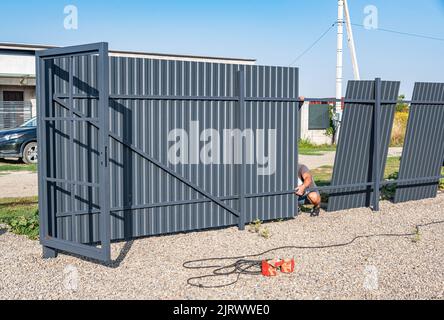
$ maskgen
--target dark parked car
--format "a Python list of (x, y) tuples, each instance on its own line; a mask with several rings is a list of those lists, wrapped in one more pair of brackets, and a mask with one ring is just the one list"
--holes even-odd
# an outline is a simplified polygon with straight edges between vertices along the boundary
[(33, 118), (22, 125), (18, 128), (0, 131), (0, 158), (21, 158), (25, 163), (32, 164), (37, 163), (37, 137), (36, 118)]

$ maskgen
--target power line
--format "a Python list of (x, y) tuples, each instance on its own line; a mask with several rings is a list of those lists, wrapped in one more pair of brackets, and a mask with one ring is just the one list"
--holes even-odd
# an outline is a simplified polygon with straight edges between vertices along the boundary
[(337, 23), (338, 22), (334, 22), (324, 33), (320, 34), (322, 35), (314, 42), (304, 51), (292, 61), (292, 62), (288, 65), (291, 66), (297, 62), (299, 60), (306, 54), (318, 43), (322, 40)]
[[(434, 36), (418, 34), (406, 32), (399, 31), (390, 29), (380, 28), (379, 27), (372, 30), (386, 32), (391, 33), (408, 36), (413, 37), (421, 38), (438, 41), (444, 41), (444, 38), (434, 37)], [(362, 27), (367, 29), (365, 25), (360, 24), (352, 23), (353, 26), (357, 26)]]
[[(400, 31), (391, 29), (381, 28), (377, 28), (373, 30), (390, 33), (407, 36), (420, 38), (437, 41), (443, 41), (444, 43), (444, 38), (437, 37), (428, 35), (418, 34)], [(292, 66), (306, 54), (317, 44), (325, 37), (334, 26), (338, 24), (338, 22), (334, 22), (324, 33), (305, 50), (290, 63), (289, 66)], [(365, 25), (353, 23), (351, 25), (365, 28), (367, 29)]]

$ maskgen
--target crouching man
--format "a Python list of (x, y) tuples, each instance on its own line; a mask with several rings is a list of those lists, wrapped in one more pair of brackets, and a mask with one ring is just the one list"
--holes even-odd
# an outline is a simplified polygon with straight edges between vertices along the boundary
[(317, 188), (313, 178), (313, 177), (308, 168), (308, 167), (302, 164), (298, 164), (298, 186), (295, 190), (295, 194), (299, 197), (299, 205), (303, 205), (307, 203), (307, 201), (314, 206), (311, 213), (312, 216), (318, 216), (320, 212), (321, 198), (319, 191), (309, 191), (309, 189)]

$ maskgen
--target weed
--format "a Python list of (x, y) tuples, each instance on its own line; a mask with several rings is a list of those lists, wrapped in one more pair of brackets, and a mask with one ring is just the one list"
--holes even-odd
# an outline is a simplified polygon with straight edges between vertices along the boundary
[(250, 229), (251, 232), (259, 233), (261, 229), (262, 225), (262, 221), (258, 219), (257, 219), (253, 221)]
[(267, 239), (269, 239), (271, 236), (271, 234), (268, 228), (264, 228), (260, 231), (259, 235), (264, 238)]
[(21, 235), (26, 235), (32, 239), (36, 239), (38, 236), (39, 225), (38, 216), (38, 203), (37, 197), (29, 197), (27, 198), (8, 198), (0, 199), (0, 223), (6, 224), (11, 232)]
[[(271, 234), (268, 228), (264, 227), (263, 228), (263, 223), (261, 220), (257, 219), (251, 223), (249, 230), (251, 232), (256, 233), (260, 236), (266, 239), (269, 239), (271, 236)], [(283, 219), (278, 219), (281, 221), (283, 221)]]
[(412, 238), (412, 242), (416, 243), (420, 242), (421, 238), (421, 235), (418, 227), (417, 229), (416, 227), (415, 231), (415, 235), (413, 239)]
[(27, 235), (30, 239), (35, 240), (38, 238), (39, 232), (39, 223), (38, 210), (30, 217), (21, 216), (13, 218), (9, 221), (9, 225), (10, 231), (16, 234), (21, 235)]

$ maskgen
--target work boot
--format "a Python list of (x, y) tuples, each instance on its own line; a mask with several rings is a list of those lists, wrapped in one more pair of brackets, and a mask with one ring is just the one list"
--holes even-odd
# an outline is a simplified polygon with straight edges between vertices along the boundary
[(310, 215), (312, 217), (318, 217), (320, 214), (320, 208), (319, 206), (317, 207), (313, 207), (313, 208)]

